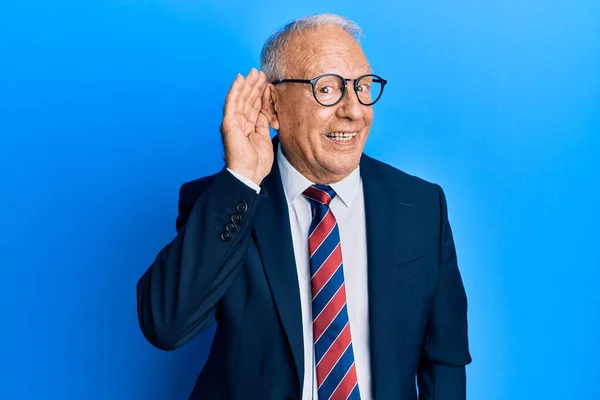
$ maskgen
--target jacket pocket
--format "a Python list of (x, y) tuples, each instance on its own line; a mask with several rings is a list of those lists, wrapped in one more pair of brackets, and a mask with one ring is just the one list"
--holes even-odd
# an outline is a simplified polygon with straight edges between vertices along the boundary
[(423, 255), (400, 263), (395, 266), (393, 271), (394, 277), (394, 282), (399, 283), (407, 281), (426, 275), (428, 271), (427, 264), (427, 255)]

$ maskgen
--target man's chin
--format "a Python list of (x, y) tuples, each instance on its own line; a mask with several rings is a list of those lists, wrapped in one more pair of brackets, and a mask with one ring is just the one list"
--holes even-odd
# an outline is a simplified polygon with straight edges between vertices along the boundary
[(353, 158), (353, 160), (347, 160), (346, 162), (328, 163), (330, 165), (326, 165), (328, 171), (331, 176), (336, 176), (337, 180), (341, 180), (350, 174), (358, 167), (359, 163), (359, 159), (357, 160)]

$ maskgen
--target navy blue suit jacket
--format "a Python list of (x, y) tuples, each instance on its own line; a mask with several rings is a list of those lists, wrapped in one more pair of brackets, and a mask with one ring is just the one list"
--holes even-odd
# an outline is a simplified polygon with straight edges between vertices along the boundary
[[(264, 180), (259, 194), (234, 177), (224, 168), (217, 174), (186, 183), (181, 186), (176, 238), (160, 251), (155, 260), (138, 282), (137, 293), (139, 323), (147, 340), (159, 349), (175, 350), (216, 321), (217, 328), (210, 354), (189, 399), (277, 399), (300, 399), (304, 369), (300, 298), (288, 213), (279, 171), (275, 162), (272, 171)], [(465, 400), (465, 366), (471, 361), (467, 336), (467, 301), (459, 270), (443, 191), (439, 186), (409, 175), (363, 154), (360, 164), (364, 190), (367, 235), (370, 348), (373, 399), (417, 399), (416, 376), (421, 400)]]

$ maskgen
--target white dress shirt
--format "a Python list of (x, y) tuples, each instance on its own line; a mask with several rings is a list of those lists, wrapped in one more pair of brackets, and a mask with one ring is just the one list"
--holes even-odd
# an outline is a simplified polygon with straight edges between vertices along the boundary
[[(331, 211), (336, 219), (340, 234), (343, 262), (344, 279), (346, 287), (347, 307), (357, 376), (361, 400), (371, 399), (371, 385), (368, 314), (367, 257), (366, 233), (363, 186), (358, 168), (340, 182), (331, 184), (337, 195), (330, 204)], [(303, 333), (304, 357), (304, 382), (302, 392), (302, 400), (318, 400), (317, 392), (313, 337), (309, 254), (308, 249), (308, 233), (312, 218), (311, 204), (302, 194), (304, 190), (313, 184), (295, 169), (286, 158), (278, 145), (277, 159), (288, 208), (299, 286)], [(259, 192), (261, 188), (250, 180), (233, 171), (229, 170), (236, 177)]]

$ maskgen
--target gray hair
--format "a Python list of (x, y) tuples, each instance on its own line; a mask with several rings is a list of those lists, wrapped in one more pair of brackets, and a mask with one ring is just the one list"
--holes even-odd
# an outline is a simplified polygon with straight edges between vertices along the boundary
[(359, 25), (348, 19), (335, 14), (318, 14), (292, 21), (276, 31), (267, 39), (262, 49), (260, 59), (260, 67), (269, 81), (280, 79), (284, 79), (286, 60), (283, 54), (292, 36), (297, 33), (301, 33), (307, 29), (312, 29), (328, 25), (337, 26), (352, 36), (358, 43), (363, 38), (363, 32)]

